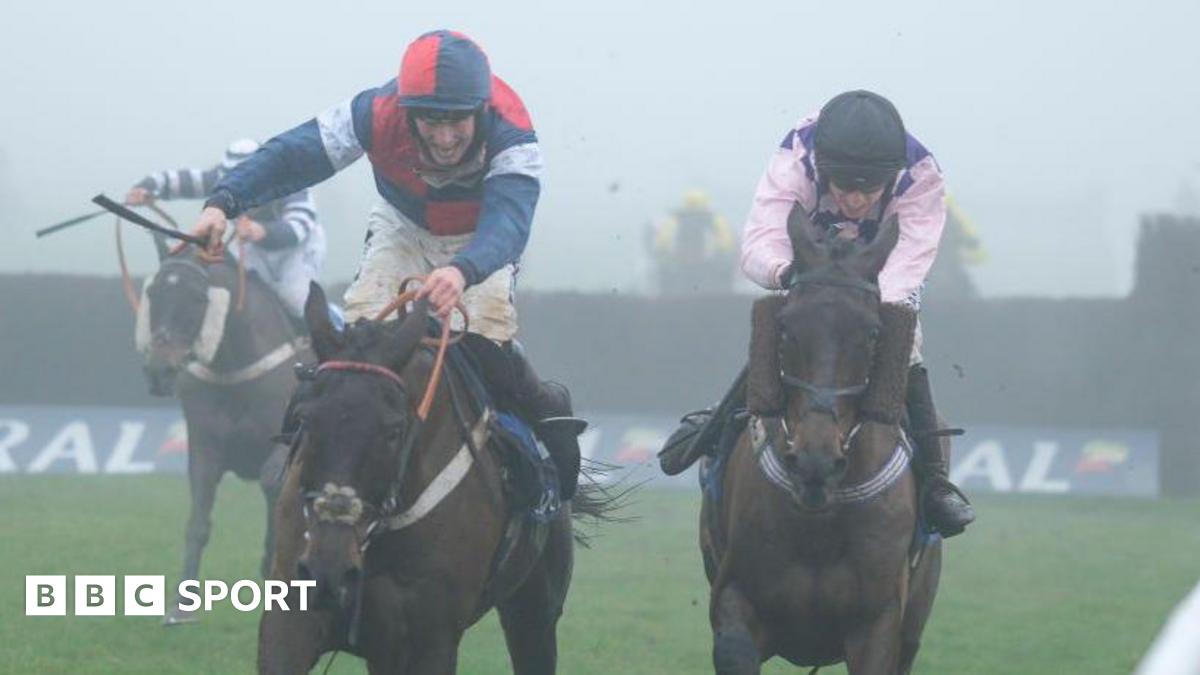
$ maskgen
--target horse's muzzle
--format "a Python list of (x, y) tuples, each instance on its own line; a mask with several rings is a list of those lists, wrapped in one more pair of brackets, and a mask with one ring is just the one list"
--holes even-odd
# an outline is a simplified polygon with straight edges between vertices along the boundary
[(351, 567), (334, 574), (323, 573), (313, 569), (306, 560), (302, 559), (297, 563), (296, 579), (316, 581), (315, 596), (309, 606), (314, 609), (330, 609), (344, 611), (351, 610), (359, 595), (362, 573), (359, 567)]
[(792, 494), (796, 505), (800, 510), (809, 512), (818, 513), (827, 511), (833, 506), (832, 491), (828, 486), (824, 485), (817, 486), (800, 484)]
[(190, 346), (161, 333), (155, 335), (144, 365), (143, 371), (148, 383), (150, 393), (155, 396), (169, 397), (175, 395), (175, 385), (178, 374), (183, 368), (189, 358)]
[(309, 547), (296, 563), (296, 579), (316, 581), (312, 606), (319, 609), (351, 610), (358, 600), (363, 576), (360, 556), (347, 554), (349, 544), (357, 547), (352, 528), (334, 525), (326, 525), (318, 529), (324, 540), (317, 542), (316, 534), (310, 535)]

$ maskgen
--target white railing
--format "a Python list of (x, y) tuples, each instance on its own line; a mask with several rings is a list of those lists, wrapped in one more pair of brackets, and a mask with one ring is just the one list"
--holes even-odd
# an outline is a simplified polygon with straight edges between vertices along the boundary
[(1166, 624), (1137, 668), (1134, 675), (1200, 675), (1200, 584), (1198, 584), (1184, 600), (1175, 608)]

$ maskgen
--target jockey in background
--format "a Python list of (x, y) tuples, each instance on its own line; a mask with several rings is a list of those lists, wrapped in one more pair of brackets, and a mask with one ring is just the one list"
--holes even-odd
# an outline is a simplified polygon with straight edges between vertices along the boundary
[(650, 234), (648, 241), (659, 291), (671, 295), (710, 292), (727, 292), (731, 290), (736, 262), (736, 239), (727, 221), (713, 210), (708, 195), (700, 190), (689, 190), (684, 196), (682, 204), (671, 212), (671, 216), (659, 224)]
[[(743, 236), (742, 269), (751, 280), (767, 289), (787, 289), (791, 280), (793, 251), (786, 224), (794, 204), (805, 210), (815, 229), (814, 238), (833, 237), (870, 242), (883, 221), (895, 214), (899, 221), (899, 240), (877, 278), (883, 303), (902, 303), (919, 310), (925, 279), (936, 257), (946, 218), (945, 190), (941, 170), (930, 152), (907, 132), (895, 107), (883, 97), (867, 91), (850, 91), (831, 99), (817, 115), (806, 117), (784, 136), (757, 187)], [(973, 507), (948, 479), (948, 459), (941, 453), (939, 436), (931, 433), (939, 428), (927, 371), (922, 364), (920, 327), (918, 323), (910, 365), (906, 398), (910, 429), (915, 445), (915, 468), (923, 484), (923, 510), (931, 527), (948, 537), (960, 533), (975, 517)]]
[(517, 94), (491, 71), (487, 57), (477, 44), (459, 32), (439, 30), (418, 37), (405, 51), (398, 76), (378, 87), (367, 89), (302, 124), (269, 140), (261, 149), (218, 181), (192, 233), (209, 239), (211, 248), (219, 251), (228, 220), (262, 204), (319, 183), (366, 155), (381, 199), (368, 216), (365, 246), (357, 272), (344, 297), (347, 319), (372, 318), (397, 295), (401, 280), (412, 275), (429, 275), (419, 294), (445, 319), (461, 300), (470, 317), (469, 330), (498, 344), (505, 357), (503, 382), (493, 382), (506, 388), (557, 464), (564, 500), (574, 493), (579, 467), (579, 421), (571, 418), (570, 397), (564, 386), (538, 379), (516, 340), (517, 315), (513, 299), (518, 262), (528, 241), (543, 168), (541, 151), (529, 115)]
[[(234, 257), (243, 256), (246, 270), (255, 273), (279, 298), (293, 319), (301, 319), (310, 281), (318, 277), (326, 254), (326, 236), (318, 220), (310, 189), (300, 189), (248, 211), (237, 220), (237, 231), (245, 246), (233, 246), (230, 252)], [(128, 205), (139, 205), (154, 200), (195, 199), (210, 198), (218, 184), (231, 170), (258, 150), (260, 144), (250, 139), (241, 139), (229, 144), (219, 165), (206, 169), (189, 168), (161, 171), (145, 177), (129, 190), (125, 200)]]

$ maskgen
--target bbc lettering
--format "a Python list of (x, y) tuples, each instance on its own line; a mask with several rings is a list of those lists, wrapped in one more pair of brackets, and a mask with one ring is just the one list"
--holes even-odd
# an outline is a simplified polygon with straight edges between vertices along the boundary
[[(287, 597), (291, 588), (300, 589), (297, 610), (307, 611), (308, 591), (316, 586), (314, 581), (300, 580), (289, 582), (266, 580), (261, 587), (257, 581), (241, 580), (230, 585), (221, 580), (183, 580), (178, 586), (179, 608), (185, 611), (211, 611), (216, 603), (227, 600), (240, 612), (256, 611), (261, 604), (266, 611), (289, 611)], [(73, 580), (73, 616), (117, 616), (117, 577), (112, 575), (76, 575)], [(122, 612), (123, 616), (163, 616), (166, 608), (166, 577), (159, 575), (127, 575), (122, 577), (123, 601)], [(27, 575), (26, 580), (26, 616), (68, 616), (68, 577), (60, 575)]]

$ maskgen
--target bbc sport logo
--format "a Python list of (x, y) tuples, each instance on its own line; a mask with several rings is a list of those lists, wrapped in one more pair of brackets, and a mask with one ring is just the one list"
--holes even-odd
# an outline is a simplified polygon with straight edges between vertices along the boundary
[[(230, 585), (220, 580), (182, 580), (177, 587), (180, 609), (186, 611), (211, 611), (214, 605), (227, 600), (237, 611), (248, 612), (257, 611), (261, 604), (265, 611), (291, 611), (287, 597), (292, 589), (298, 589), (296, 611), (308, 611), (308, 590), (314, 589), (316, 582), (310, 580), (276, 581), (239, 580)], [(117, 612), (117, 577), (113, 575), (75, 575), (73, 579), (73, 616), (115, 616)], [(123, 575), (122, 579), (123, 601), (122, 611), (124, 616), (164, 616), (166, 608), (166, 580), (162, 575)], [(68, 577), (64, 575), (26, 575), (26, 616), (68, 616)]]

